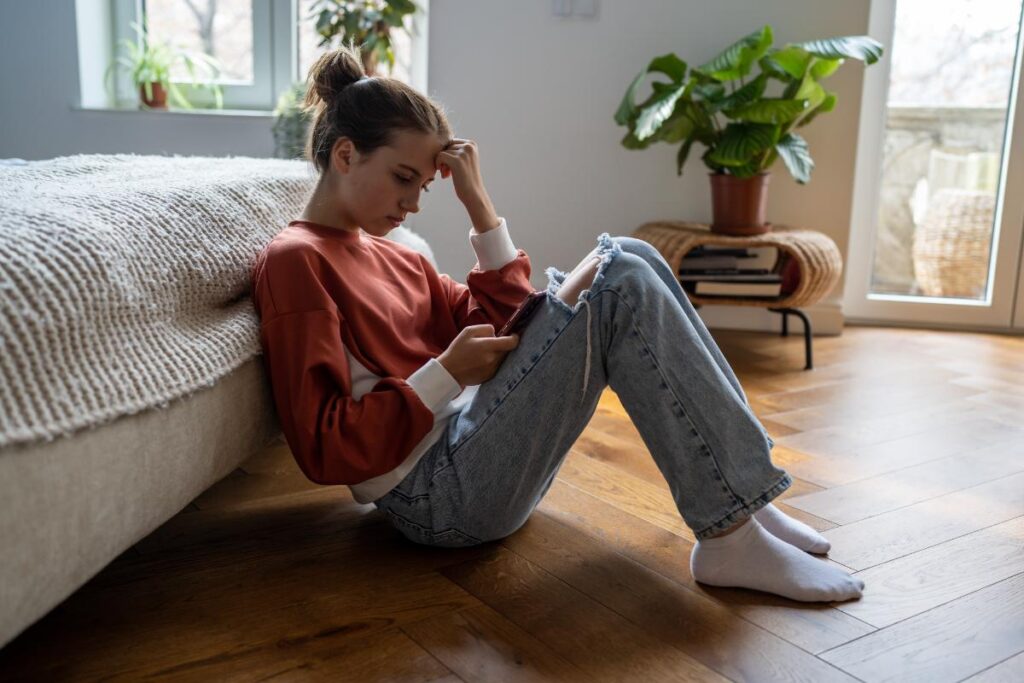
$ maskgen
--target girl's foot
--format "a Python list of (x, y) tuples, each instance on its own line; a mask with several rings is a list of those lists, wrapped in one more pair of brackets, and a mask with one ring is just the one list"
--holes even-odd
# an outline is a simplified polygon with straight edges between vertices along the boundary
[(697, 542), (691, 554), (690, 567), (694, 579), (702, 583), (715, 586), (751, 588), (806, 602), (827, 601), (841, 601), (860, 597), (865, 584), (862, 580), (809, 555), (768, 532), (754, 516), (734, 531), (726, 535)]
[(802, 550), (813, 553), (824, 554), (830, 550), (830, 543), (825, 537), (809, 526), (787, 515), (770, 503), (753, 515), (768, 532), (780, 539)]

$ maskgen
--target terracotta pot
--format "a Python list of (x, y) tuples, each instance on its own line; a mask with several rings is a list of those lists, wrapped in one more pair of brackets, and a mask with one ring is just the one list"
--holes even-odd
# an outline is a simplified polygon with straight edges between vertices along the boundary
[(712, 197), (713, 221), (711, 227), (712, 232), (722, 234), (744, 236), (762, 234), (771, 231), (771, 224), (766, 222), (767, 190), (770, 173), (762, 173), (750, 178), (741, 179), (730, 175), (710, 173)]
[(154, 81), (151, 85), (153, 95), (151, 99), (147, 99), (146, 94), (146, 89), (144, 85), (139, 85), (140, 93), (140, 99), (143, 105), (152, 109), (167, 109), (167, 94), (161, 83)]

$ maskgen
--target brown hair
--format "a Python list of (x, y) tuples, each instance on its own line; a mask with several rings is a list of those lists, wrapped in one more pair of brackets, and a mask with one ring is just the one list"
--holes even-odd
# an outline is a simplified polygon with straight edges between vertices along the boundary
[(366, 77), (358, 49), (352, 43), (323, 53), (308, 72), (305, 108), (315, 111), (305, 150), (306, 158), (312, 161), (321, 174), (330, 168), (331, 151), (338, 137), (349, 137), (360, 154), (368, 154), (392, 141), (394, 133), (401, 129), (436, 134), (447, 142), (451, 137), (450, 125), (441, 106), (403, 82), (389, 77)]

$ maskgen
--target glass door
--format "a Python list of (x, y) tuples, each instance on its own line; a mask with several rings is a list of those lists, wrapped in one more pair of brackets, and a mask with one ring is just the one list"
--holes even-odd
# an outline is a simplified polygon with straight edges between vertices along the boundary
[(1021, 259), (1022, 264), (1017, 285), (1017, 293), (1016, 300), (1017, 302), (1013, 318), (1013, 326), (1016, 331), (1024, 334), (1024, 248), (1022, 248)]
[(876, 68), (866, 70), (843, 313), (850, 322), (897, 322), (972, 329), (1024, 328), (1021, 287), (1022, 235), (1024, 220), (1024, 103), (1021, 90), (1022, 0), (872, 0), (870, 34), (885, 44), (887, 56)]

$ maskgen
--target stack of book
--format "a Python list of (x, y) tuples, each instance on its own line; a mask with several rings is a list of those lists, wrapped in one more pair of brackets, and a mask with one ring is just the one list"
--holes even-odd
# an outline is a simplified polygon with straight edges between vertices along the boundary
[(779, 297), (782, 285), (781, 262), (777, 247), (733, 247), (717, 245), (700, 245), (686, 253), (680, 265), (679, 280), (686, 289), (696, 295), (712, 297), (717, 296)]

